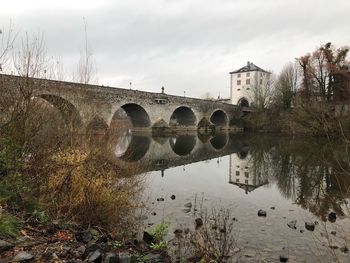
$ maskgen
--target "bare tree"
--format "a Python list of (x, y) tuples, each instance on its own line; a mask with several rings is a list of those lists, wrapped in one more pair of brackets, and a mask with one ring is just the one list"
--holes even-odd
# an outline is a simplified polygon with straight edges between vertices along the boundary
[(12, 77), (13, 81), (5, 85), (0, 82), (0, 93), (4, 95), (0, 97), (0, 109), (1, 113), (0, 126), (0, 132), (4, 132), (9, 134), (19, 140), (21, 144), (27, 141), (35, 135), (45, 121), (40, 114), (40, 108), (44, 104), (36, 96), (36, 90), (41, 89), (34, 82), (32, 78), (41, 78), (47, 75), (50, 58), (46, 57), (46, 52), (43, 35), (40, 33), (30, 38), (26, 32), (13, 54), (11, 63), (15, 73), (21, 77), (19, 78)]
[(9, 54), (13, 47), (14, 42), (16, 37), (13, 31), (13, 29), (11, 23), (11, 21), (9, 27), (6, 31), (6, 29), (1, 29), (0, 27), (0, 72), (5, 71), (6, 64), (8, 64), (9, 56)]
[(302, 93), (303, 97), (307, 99), (313, 98), (317, 100), (332, 101), (334, 90), (334, 74), (349, 67), (349, 63), (347, 60), (347, 55), (349, 51), (349, 47), (342, 47), (337, 49), (329, 42), (316, 49), (312, 54), (307, 54), (297, 59), (303, 75), (303, 82)]
[(275, 78), (274, 74), (263, 74), (260, 80), (257, 78), (254, 79), (254, 83), (253, 84), (248, 92), (248, 96), (252, 102), (252, 106), (260, 110), (263, 109), (267, 108), (271, 105), (274, 92), (274, 88)]
[(309, 71), (309, 63), (311, 55), (309, 54), (307, 54), (297, 59), (298, 62), (301, 70), (302, 77), (302, 81), (301, 94), (300, 92), (302, 98), (307, 100), (308, 101), (310, 99), (312, 86), (313, 86), (312, 79), (311, 75)]
[(275, 105), (280, 108), (288, 109), (292, 107), (297, 88), (298, 82), (298, 70), (297, 65), (290, 62), (284, 66), (281, 72), (278, 76), (275, 84), (275, 88), (274, 105)]
[(46, 51), (43, 34), (39, 32), (38, 34), (31, 37), (28, 36), (28, 33), (26, 33), (24, 38), (22, 38), (20, 45), (17, 50), (13, 54), (13, 65), (16, 72), (19, 76), (30, 78), (31, 77), (44, 78), (46, 73), (49, 59), (47, 58)]
[(77, 69), (76, 76), (73, 76), (74, 79), (80, 83), (86, 84), (90, 83), (97, 82), (97, 67), (96, 67), (92, 52), (90, 47), (89, 47), (87, 35), (87, 25), (84, 17), (84, 48), (80, 53), (80, 57)]
[(63, 81), (65, 78), (65, 74), (63, 64), (63, 59), (61, 56), (57, 57), (51, 56), (47, 64), (47, 69), (45, 72), (45, 78), (49, 79), (53, 79)]

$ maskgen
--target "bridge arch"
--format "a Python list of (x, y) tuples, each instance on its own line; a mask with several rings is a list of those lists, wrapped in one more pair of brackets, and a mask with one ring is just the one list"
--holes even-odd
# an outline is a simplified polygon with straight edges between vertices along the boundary
[(249, 151), (245, 149), (240, 150), (242, 151), (237, 152), (237, 157), (241, 160), (245, 160), (247, 158)]
[(66, 125), (69, 126), (77, 127), (82, 125), (82, 119), (79, 112), (75, 106), (69, 101), (61, 97), (56, 95), (46, 94), (41, 94), (34, 97), (33, 97), (35, 100), (35, 97), (43, 99), (59, 110), (63, 118)]
[(170, 145), (175, 154), (179, 155), (180, 156), (184, 156), (190, 154), (194, 148), (196, 144), (197, 140), (196, 136), (192, 135), (182, 135), (172, 138), (169, 139)]
[(193, 111), (190, 107), (186, 106), (181, 106), (177, 108), (176, 108), (172, 114), (169, 122), (170, 126), (195, 126), (196, 124), (197, 119), (194, 112)]
[(220, 126), (224, 126), (228, 124), (228, 116), (225, 111), (224, 111), (220, 109), (216, 110), (211, 114), (210, 121), (215, 125)]
[(122, 160), (130, 162), (135, 162), (141, 160), (146, 154), (149, 150), (151, 142), (151, 141), (150, 137), (146, 136), (138, 135), (134, 135), (130, 132), (128, 131), (123, 133), (123, 135), (119, 137), (117, 142), (114, 147), (113, 152), (114, 150), (114, 156), (121, 159)]
[(250, 105), (248, 99), (244, 97), (243, 97), (239, 99), (237, 103), (238, 106), (241, 107), (249, 107)]
[(135, 103), (129, 103), (125, 104), (118, 110), (115, 112), (112, 118), (111, 125), (109, 126), (113, 126), (112, 123), (117, 119), (120, 117), (120, 109), (126, 114), (133, 127), (150, 127), (151, 123), (150, 118), (146, 110), (141, 106)]
[(222, 150), (228, 144), (229, 138), (228, 134), (226, 133), (220, 133), (218, 134), (217, 134), (213, 137), (210, 139), (210, 143), (215, 150)]

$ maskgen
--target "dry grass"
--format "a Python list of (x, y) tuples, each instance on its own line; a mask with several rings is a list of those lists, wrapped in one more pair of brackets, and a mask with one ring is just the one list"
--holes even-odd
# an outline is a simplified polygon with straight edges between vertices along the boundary
[(195, 230), (191, 231), (187, 229), (180, 230), (180, 232), (175, 234), (175, 243), (174, 251), (171, 252), (176, 262), (231, 262), (234, 258), (234, 249), (237, 244), (238, 232), (235, 228), (235, 220), (231, 215), (229, 209), (222, 209), (218, 210), (214, 209), (210, 212), (204, 211), (200, 213), (201, 217), (196, 218), (195, 223)]

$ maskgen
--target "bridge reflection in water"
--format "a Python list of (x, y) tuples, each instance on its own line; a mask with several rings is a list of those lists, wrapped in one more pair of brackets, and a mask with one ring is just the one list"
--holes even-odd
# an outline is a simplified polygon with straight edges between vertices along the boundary
[(127, 131), (119, 139), (114, 149), (115, 157), (128, 162), (141, 161), (149, 171), (165, 170), (171, 167), (180, 166), (188, 164), (216, 158), (230, 154), (229, 179), (229, 183), (234, 184), (248, 193), (263, 185), (268, 184), (268, 179), (259, 172), (254, 172), (251, 156), (248, 152), (249, 148), (245, 141), (241, 135), (230, 135), (227, 133), (218, 133), (213, 136), (202, 136), (199, 140), (197, 134), (183, 134), (168, 138), (164, 137), (153, 138), (149, 135), (132, 134), (132, 131)]
[(171, 137), (152, 137), (151, 135), (135, 134), (129, 131), (118, 138), (118, 139), (112, 147), (114, 157), (127, 162), (140, 162), (150, 171), (163, 170), (172, 167), (179, 166), (211, 159), (230, 154), (240, 151), (241, 144), (239, 139), (230, 138), (229, 134), (225, 133), (219, 133), (213, 136), (209, 136), (203, 140), (202, 136), (200, 140), (196, 134), (182, 134)]
[(148, 171), (157, 171), (161, 170), (163, 175), (165, 170), (171, 167), (181, 166), (189, 164), (217, 158), (223, 156), (229, 155), (229, 172), (228, 170), (229, 183), (235, 185), (244, 190), (247, 194), (255, 189), (268, 183), (268, 179), (266, 175), (256, 169), (252, 156), (249, 152), (249, 147), (244, 136), (241, 134), (218, 133), (213, 136), (203, 135), (198, 138), (197, 133), (191, 134), (182, 134), (172, 137), (153, 137), (149, 135), (132, 134), (129, 130), (121, 136), (114, 147), (114, 156), (124, 161), (131, 162), (139, 161), (144, 164)]
[(337, 210), (339, 214), (343, 214), (342, 202), (348, 197), (346, 194), (350, 184), (349, 176), (344, 175), (339, 167), (339, 163), (344, 167), (348, 167), (349, 163), (343, 157), (347, 155), (342, 148), (328, 147), (319, 140), (314, 142), (310, 140), (299, 140), (289, 141), (284, 138), (268, 137), (249, 137), (237, 134), (219, 133), (213, 136), (207, 136), (192, 134), (175, 135), (171, 137), (153, 137), (149, 135), (135, 134), (127, 132), (117, 140), (113, 146), (113, 157), (129, 163), (138, 162), (145, 166), (145, 171), (162, 171), (163, 176), (165, 170), (172, 167), (181, 166), (218, 158), (229, 155), (228, 168), (226, 172), (228, 183), (247, 194), (265, 185), (275, 185), (283, 197), (291, 200), (302, 207), (310, 209), (315, 214), (324, 218), (330, 208)]

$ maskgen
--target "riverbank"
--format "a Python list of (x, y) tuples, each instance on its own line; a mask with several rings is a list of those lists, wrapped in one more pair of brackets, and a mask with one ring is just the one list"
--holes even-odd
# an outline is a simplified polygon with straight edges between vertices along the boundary
[(350, 134), (349, 125), (350, 117), (346, 114), (337, 113), (322, 104), (311, 103), (307, 105), (300, 105), (292, 109), (285, 110), (272, 108), (253, 112), (243, 117), (240, 124), (244, 127), (244, 130), (253, 132), (276, 133), (288, 135), (298, 135), (314, 137), (343, 138), (345, 134)]
[(0, 244), (1, 262), (100, 262), (109, 263), (118, 262), (170, 262), (166, 251), (154, 248), (150, 242), (153, 237), (148, 234), (148, 239), (142, 240), (135, 239), (125, 240), (116, 240), (109, 234), (97, 228), (93, 228), (81, 230), (79, 226), (60, 224), (63, 222), (51, 222), (47, 224), (33, 224), (17, 219), (21, 227), (16, 237), (1, 239)]
[(139, 165), (127, 165), (120, 162), (111, 160), (101, 145), (102, 140), (92, 142), (89, 137), (82, 141), (74, 139), (76, 144), (59, 144), (55, 142), (40, 140), (40, 144), (33, 148), (29, 148), (4, 138), (1, 139), (0, 164), (0, 204), (1, 208), (0, 219), (1, 259), (8, 262), (73, 262), (77, 259), (88, 262), (102, 262), (102, 258), (111, 257), (110, 261), (104, 262), (115, 262), (116, 256), (128, 251), (129, 258), (135, 255), (147, 253), (147, 246), (137, 246), (132, 242), (134, 234), (139, 228), (140, 221), (135, 212), (142, 208), (143, 204), (138, 197), (142, 189), (142, 178), (143, 168)]
[[(243, 215), (233, 216), (233, 212), (238, 212), (227, 208), (199, 216), (199, 210), (191, 227), (184, 226), (173, 229), (170, 225), (176, 225), (175, 222), (165, 221), (152, 227), (139, 238), (136, 237), (128, 240), (115, 240), (107, 233), (103, 233), (100, 229), (94, 228), (82, 230), (77, 226), (62, 225), (56, 221), (45, 225), (22, 222), (23, 227), (16, 238), (0, 239), (0, 252), (2, 262), (65, 262), (78, 263), (82, 262), (109, 263), (119, 262), (152, 263), (177, 262), (234, 262), (238, 260), (245, 262), (300, 262), (301, 258), (305, 262), (314, 262), (317, 258), (321, 262), (347, 262), (349, 251), (348, 246), (344, 241), (340, 228), (327, 226), (329, 232), (324, 232), (325, 223), (317, 221), (299, 222), (290, 210), (289, 216), (282, 220), (280, 232), (289, 232), (288, 237), (297, 239), (310, 249), (307, 253), (298, 247), (293, 248), (275, 232), (280, 224), (276, 222), (276, 211), (283, 208), (273, 206), (266, 210), (260, 208), (254, 215), (259, 222), (261, 230), (255, 233), (255, 238), (243, 242), (248, 225), (244, 226), (245, 219)], [(334, 213), (330, 213), (327, 220), (332, 223), (336, 222), (338, 216)], [(310, 236), (323, 240), (317, 250), (313, 240)], [(271, 247), (271, 238), (282, 243)], [(188, 203), (184, 206), (191, 211), (194, 207)], [(266, 243), (256, 247), (256, 241)], [(332, 261), (332, 252), (335, 256)], [(294, 243), (291, 238), (289, 242)]]

